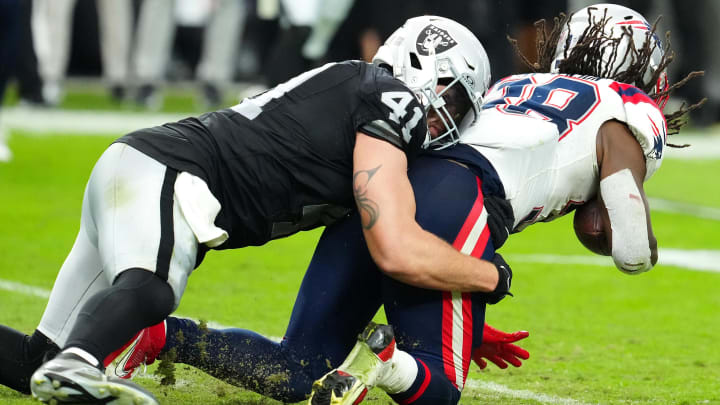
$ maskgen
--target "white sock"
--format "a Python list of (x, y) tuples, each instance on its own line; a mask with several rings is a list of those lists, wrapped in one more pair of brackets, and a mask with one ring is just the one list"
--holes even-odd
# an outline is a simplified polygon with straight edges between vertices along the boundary
[(76, 355), (80, 357), (95, 367), (99, 366), (99, 362), (96, 357), (84, 350), (76, 347), (71, 347), (62, 351), (65, 353), (70, 353)]
[(416, 361), (412, 356), (405, 352), (396, 348), (392, 358), (392, 363), (390, 367), (386, 372), (379, 380), (377, 386), (389, 394), (396, 394), (404, 392), (408, 390), (416, 379), (418, 372), (418, 367)]

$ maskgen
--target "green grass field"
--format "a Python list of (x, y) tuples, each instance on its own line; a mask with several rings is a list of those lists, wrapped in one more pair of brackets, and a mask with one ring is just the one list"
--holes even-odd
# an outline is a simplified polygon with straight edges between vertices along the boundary
[[(575, 240), (570, 217), (538, 225), (512, 237), (502, 251), (514, 269), (513, 297), (488, 310), (488, 323), (505, 330), (528, 329), (532, 335), (521, 344), (531, 352), (531, 358), (519, 369), (500, 370), (492, 366), (483, 372), (473, 366), (461, 404), (499, 403), (516, 404), (558, 403), (573, 404), (720, 404), (720, 273), (698, 271), (661, 264), (647, 274), (633, 277), (622, 274), (611, 265), (573, 264), (533, 262), (531, 254), (576, 255), (594, 258)], [(14, 131), (9, 142), (16, 159), (0, 166), (0, 279), (50, 290), (59, 267), (71, 247), (79, 224), (80, 204), (85, 183), (95, 161), (113, 137), (50, 136)], [(255, 330), (270, 336), (283, 336), (297, 289), (320, 232), (314, 231), (271, 243), (263, 247), (210, 254), (200, 269), (192, 275), (179, 314)], [(719, 180), (720, 160), (685, 161), (669, 160), (647, 186), (649, 196), (720, 209)], [(180, 365), (179, 382), (174, 387), (161, 386), (150, 368), (148, 376), (136, 379), (168, 404), (273, 404), (278, 403), (210, 378), (192, 368)], [(719, 250), (720, 246), (720, 222), (699, 218), (692, 212), (681, 214), (653, 211), (653, 224), (661, 248)], [(38, 323), (46, 300), (11, 288), (0, 288), (0, 323), (30, 333)], [(34, 401), (0, 386), (0, 404), (30, 404)], [(386, 404), (392, 401), (380, 391), (372, 391), (368, 404)]]

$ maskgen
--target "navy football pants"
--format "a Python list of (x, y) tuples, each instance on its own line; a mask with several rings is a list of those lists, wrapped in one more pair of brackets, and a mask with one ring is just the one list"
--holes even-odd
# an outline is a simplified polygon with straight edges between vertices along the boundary
[[(480, 346), (484, 321), (485, 301), (483, 294), (435, 291), (408, 286), (383, 275), (373, 263), (365, 243), (358, 215), (354, 215), (326, 229), (320, 240), (299, 291), (285, 337), (279, 344), (252, 332), (240, 329), (202, 330), (192, 321), (173, 318), (168, 319), (168, 340), (164, 352), (175, 347), (178, 361), (196, 366), (217, 377), (286, 402), (302, 401), (310, 392), (312, 382), (342, 362), (351, 349), (360, 333), (383, 303), (389, 323), (395, 330), (398, 347), (416, 358), (419, 374), (409, 391), (393, 398), (400, 404), (454, 404), (458, 402), (470, 364), (472, 348)], [(467, 254), (491, 260), (494, 252), (487, 225), (480, 180), (464, 167), (444, 159), (420, 157), (409, 173), (416, 199), (418, 224)], [(182, 344), (175, 336), (180, 329), (183, 333)], [(196, 345), (203, 339), (207, 344)]]

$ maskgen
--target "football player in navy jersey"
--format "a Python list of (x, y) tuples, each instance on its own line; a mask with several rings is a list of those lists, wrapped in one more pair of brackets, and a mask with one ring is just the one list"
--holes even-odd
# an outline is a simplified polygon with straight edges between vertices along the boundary
[(489, 83), (489, 66), (480, 42), (465, 27), (441, 17), (422, 17), (405, 25), (414, 31), (407, 53), (387, 64), (368, 64), (354, 61), (330, 64), (308, 72), (233, 107), (128, 134), (112, 144), (97, 161), (86, 188), (78, 237), (58, 276), (41, 323), (31, 338), (2, 328), (2, 348), (13, 348), (13, 365), (31, 369), (41, 361), (36, 348), (60, 347), (63, 351), (36, 371), (30, 381), (32, 394), (42, 401), (158, 403), (153, 396), (130, 382), (102, 374), (103, 360), (140, 330), (166, 318), (178, 305), (188, 278), (209, 249), (221, 250), (257, 244), (336, 221), (357, 206), (365, 237), (374, 261), (391, 277), (421, 288), (484, 292), (499, 300), (509, 292), (511, 271), (498, 254), (481, 260), (461, 253), (440, 238), (422, 229), (415, 220), (415, 201), (406, 168), (424, 148), (440, 148), (457, 141), (460, 122), (474, 121), (480, 109), (480, 97)]
[[(557, 26), (542, 69), (557, 73), (521, 75), (501, 80), (488, 95), (480, 121), (468, 128), (462, 145), (426, 153), (414, 162), (408, 174), (415, 193), (417, 222), (461, 251), (482, 257), (503, 244), (506, 228), (518, 231), (539, 220), (548, 220), (571, 211), (573, 201), (580, 203), (599, 195), (607, 206), (623, 212), (607, 213), (606, 227), (613, 223), (612, 254), (619, 269), (632, 275), (647, 271), (656, 261), (654, 241), (641, 183), (659, 166), (668, 133), (676, 132), (686, 108), (662, 118), (663, 103), (672, 88), (665, 84), (666, 50), (654, 48), (646, 19), (625, 7), (602, 5), (581, 10)], [(366, 246), (358, 213), (325, 229), (303, 281), (285, 337), (278, 344), (245, 329), (204, 330), (192, 321), (174, 318), (141, 333), (127, 363), (121, 363), (119, 372), (128, 372), (143, 359), (154, 359), (158, 353), (174, 349), (177, 361), (193, 365), (227, 381), (249, 387), (280, 400), (294, 403), (309, 393), (312, 380), (324, 374), (312, 388), (311, 404), (357, 404), (371, 385), (385, 389), (397, 403), (432, 404), (457, 404), (472, 357), (482, 363), (482, 338), (498, 336), (496, 330), (482, 331), (486, 294), (427, 290), (398, 282), (377, 271)], [(498, 354), (516, 363), (527, 354), (506, 343), (526, 335), (517, 333), (491, 342), (497, 350), (489, 356), (497, 361)], [(362, 330), (383, 303), (394, 332), (384, 325), (371, 325)], [(586, 59), (588, 49), (599, 47), (598, 42), (611, 46), (600, 54), (608, 64)], [(612, 70), (633, 85), (602, 79), (596, 68)], [(556, 187), (533, 184), (536, 171), (543, 170)], [(629, 49), (627, 58), (612, 56)], [(570, 31), (573, 41), (559, 40)], [(567, 71), (594, 76), (562, 75)], [(631, 31), (621, 28), (629, 23), (636, 25)], [(183, 342), (176, 337), (182, 330)]]

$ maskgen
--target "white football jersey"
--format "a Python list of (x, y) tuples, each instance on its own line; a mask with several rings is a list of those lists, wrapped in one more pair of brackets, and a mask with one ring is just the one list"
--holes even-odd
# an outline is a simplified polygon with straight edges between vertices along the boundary
[(654, 102), (641, 90), (633, 86), (596, 77), (554, 74), (527, 74), (508, 77), (496, 83), (487, 93), (479, 119), (463, 131), (461, 143), (468, 144), (483, 154), (494, 166), (503, 184), (515, 216), (514, 231), (518, 231), (535, 222), (552, 220), (569, 212), (575, 207), (593, 198), (599, 187), (599, 173), (596, 152), (596, 136), (601, 125), (608, 120), (618, 120), (628, 126), (642, 147), (646, 160), (646, 180), (660, 167), (667, 135), (666, 123), (663, 115)]

